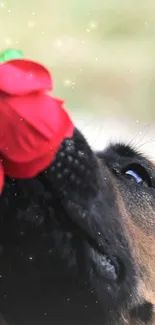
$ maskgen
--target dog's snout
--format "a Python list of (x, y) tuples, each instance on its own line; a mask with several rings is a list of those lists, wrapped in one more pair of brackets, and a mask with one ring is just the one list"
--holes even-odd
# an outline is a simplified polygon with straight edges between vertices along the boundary
[(85, 152), (80, 149), (77, 148), (76, 145), (75, 141), (70, 139), (66, 139), (64, 143), (62, 144), (59, 152), (58, 153), (54, 163), (52, 167), (51, 168), (52, 176), (57, 178), (59, 185), (62, 181), (64, 186), (65, 184), (65, 188), (67, 188), (76, 186), (76, 190), (78, 190), (78, 186), (79, 186), (80, 190), (82, 186), (86, 186), (86, 182), (83, 182), (83, 178), (89, 176), (90, 174), (90, 170), (88, 167), (87, 161), (86, 157)]
[(97, 172), (98, 168), (97, 159), (95, 155), (80, 132), (76, 129), (73, 136), (71, 139), (65, 139), (62, 144), (54, 160), (47, 170), (42, 173), (41, 177), (43, 181), (50, 183), (50, 187), (55, 189), (58, 195), (59, 196), (64, 197), (63, 196), (71, 198), (73, 193), (80, 193), (80, 196), (88, 194), (89, 196), (94, 194), (95, 190), (97, 193), (97, 185), (98, 181)]

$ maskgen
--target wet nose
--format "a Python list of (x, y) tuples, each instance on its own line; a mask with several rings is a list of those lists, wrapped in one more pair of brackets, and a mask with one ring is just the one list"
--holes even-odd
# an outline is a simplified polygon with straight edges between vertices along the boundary
[(79, 195), (81, 199), (90, 199), (97, 193), (98, 187), (98, 166), (97, 159), (95, 155), (89, 146), (82, 134), (76, 129), (72, 138), (66, 139), (63, 142), (54, 160), (51, 164), (48, 169), (44, 171), (41, 175), (41, 177), (44, 181), (48, 187), (53, 188), (59, 197), (67, 199), (75, 198)]
[(107, 210), (104, 206), (106, 203), (106, 190), (103, 201), (101, 174), (97, 157), (95, 153), (91, 149), (84, 137), (76, 128), (73, 137), (70, 139), (65, 139), (62, 144), (54, 160), (47, 170), (44, 171), (40, 176), (40, 178), (48, 190), (53, 192), (64, 207), (70, 219), (84, 231), (86, 239), (87, 236), (93, 246), (102, 251), (103, 244), (102, 237), (103, 222), (102, 218), (101, 211)]
[[(53, 192), (61, 202), (78, 225), (84, 227), (84, 223), (88, 224), (87, 223), (88, 213), (88, 206), (92, 199), (97, 195), (99, 184), (99, 170), (98, 165), (97, 158), (89, 146), (87, 142), (81, 133), (76, 129), (75, 130), (72, 138), (66, 139), (63, 142), (54, 160), (51, 164), (40, 176), (40, 178), (48, 190)], [(77, 219), (76, 214), (80, 216)]]

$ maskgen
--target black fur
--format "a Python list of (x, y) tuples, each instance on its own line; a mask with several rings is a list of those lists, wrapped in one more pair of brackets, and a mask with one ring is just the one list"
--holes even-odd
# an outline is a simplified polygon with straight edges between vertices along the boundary
[[(46, 325), (50, 324), (59, 325), (92, 325), (115, 324), (121, 313), (122, 309), (130, 305), (136, 285), (137, 275), (121, 215), (116, 201), (115, 184), (119, 185), (123, 193), (127, 180), (122, 180), (121, 169), (128, 165), (129, 159), (137, 162), (142, 159), (151, 171), (150, 163), (128, 147), (122, 145), (112, 146), (102, 153), (94, 154), (80, 132), (76, 130), (72, 140), (66, 139), (63, 143), (54, 161), (48, 169), (34, 179), (20, 181), (7, 179), (4, 191), (0, 200), (0, 311), (11, 325)], [(108, 257), (116, 270), (108, 275), (102, 266), (104, 254)], [(116, 279), (110, 278), (116, 275)]]

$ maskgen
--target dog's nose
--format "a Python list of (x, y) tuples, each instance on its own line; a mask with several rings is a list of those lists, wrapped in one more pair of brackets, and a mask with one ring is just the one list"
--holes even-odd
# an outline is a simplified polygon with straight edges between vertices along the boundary
[(66, 139), (62, 144), (59, 151), (56, 156), (55, 160), (52, 164), (50, 169), (50, 173), (53, 185), (57, 188), (60, 193), (65, 196), (67, 195), (71, 196), (71, 191), (76, 191), (74, 192), (82, 194), (94, 195), (94, 191), (97, 186), (98, 181), (96, 175), (97, 169), (97, 160), (94, 154), (87, 143), (85, 139), (79, 131), (75, 130), (73, 137), (70, 139)]
[[(46, 187), (61, 203), (65, 209), (69, 218), (81, 229), (90, 240), (92, 245), (97, 246), (102, 253), (103, 240), (102, 242), (102, 230), (104, 226), (104, 216), (100, 215), (108, 208), (104, 206), (109, 203), (109, 190), (112, 195), (113, 189), (108, 177), (106, 167), (104, 171), (104, 183), (103, 181), (97, 157), (91, 149), (82, 134), (76, 129), (75, 129), (73, 137), (70, 139), (65, 139), (62, 144), (54, 160), (47, 170), (44, 171), (39, 177)], [(108, 193), (104, 188), (108, 187)], [(104, 200), (103, 197), (103, 192), (104, 194)]]
[(70, 219), (80, 230), (81, 234), (81, 242), (84, 238), (83, 250), (82, 254), (86, 255), (84, 260), (89, 259), (87, 264), (92, 266), (100, 276), (104, 276), (110, 280), (115, 281), (117, 277), (116, 270), (117, 262), (115, 262), (113, 257), (109, 248), (108, 240), (104, 238), (108, 236), (109, 228), (109, 217), (105, 216), (105, 210), (107, 214), (109, 210), (109, 192), (114, 197), (112, 185), (108, 174), (108, 170), (104, 167), (102, 173), (96, 154), (91, 149), (82, 134), (76, 129), (73, 136), (71, 139), (65, 139), (60, 148), (60, 149), (50, 167), (40, 175), (42, 181), (48, 190), (52, 192), (63, 206), (66, 212), (66, 217)]
[[(40, 178), (46, 187), (55, 194), (63, 204), (67, 210), (73, 211), (73, 213), (69, 213), (78, 225), (84, 227), (85, 222), (87, 224), (88, 220), (89, 206), (95, 196), (97, 196), (99, 187), (99, 171), (97, 158), (87, 143), (85, 139), (81, 133), (76, 129), (73, 136), (71, 139), (65, 139), (62, 144), (54, 160), (47, 170), (44, 171), (40, 176)], [(74, 216), (77, 214), (79, 215), (78, 219)]]

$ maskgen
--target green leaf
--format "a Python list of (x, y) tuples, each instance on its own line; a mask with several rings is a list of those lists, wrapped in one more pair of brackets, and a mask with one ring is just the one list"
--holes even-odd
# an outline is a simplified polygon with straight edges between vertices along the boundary
[(0, 52), (0, 63), (1, 63), (12, 60), (19, 59), (20, 59), (24, 58), (23, 53), (19, 50), (12, 49), (8, 49), (2, 52)]

